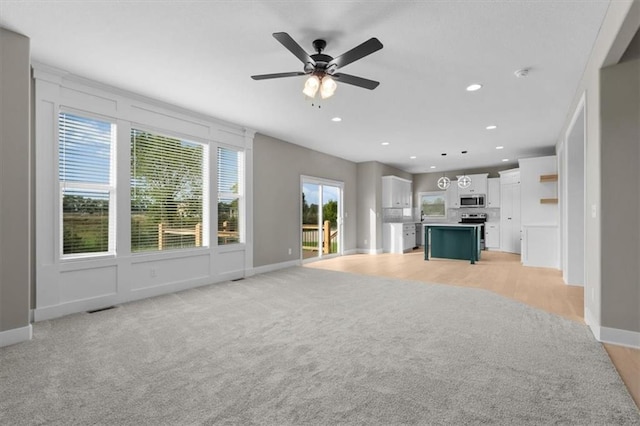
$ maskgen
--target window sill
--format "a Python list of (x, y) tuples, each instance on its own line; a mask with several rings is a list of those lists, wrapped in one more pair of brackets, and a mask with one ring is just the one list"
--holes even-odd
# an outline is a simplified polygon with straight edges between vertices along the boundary
[(246, 250), (246, 243), (233, 243), (235, 244), (221, 245), (217, 246), (217, 252), (220, 253), (224, 253), (242, 251)]

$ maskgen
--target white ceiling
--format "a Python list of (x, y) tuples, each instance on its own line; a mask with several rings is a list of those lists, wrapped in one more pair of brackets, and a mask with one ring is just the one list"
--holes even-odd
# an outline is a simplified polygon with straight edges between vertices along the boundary
[[(513, 163), (519, 158), (550, 154), (553, 149), (610, 1), (599, 0), (380, 1), (202, 1), (139, 0), (135, 1), (14, 1), (0, 0), (0, 26), (31, 37), (32, 59), (89, 78), (251, 128), (268, 135), (357, 162), (376, 160), (415, 173), (504, 165), (503, 157)], [(335, 57), (372, 37), (377, 37), (385, 48), (343, 68), (346, 73), (382, 82), (373, 92), (341, 83), (334, 97), (313, 108), (302, 93), (303, 77), (253, 81), (250, 75), (302, 70), (302, 63), (270, 35), (280, 31), (289, 33), (303, 48), (312, 54), (312, 40), (323, 37), (327, 42), (325, 53)], [(524, 67), (532, 68), (527, 78), (516, 78), (513, 72)], [(466, 92), (466, 86), (477, 81), (485, 86), (477, 92)], [(338, 124), (329, 120), (336, 115), (344, 120)], [(485, 130), (490, 123), (498, 126), (497, 130)]]

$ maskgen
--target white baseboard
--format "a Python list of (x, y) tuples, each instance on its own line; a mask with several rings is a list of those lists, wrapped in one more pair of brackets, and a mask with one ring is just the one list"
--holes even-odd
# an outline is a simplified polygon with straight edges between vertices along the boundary
[(604, 327), (597, 324), (593, 316), (589, 310), (585, 309), (585, 322), (589, 327), (593, 334), (596, 340), (602, 343), (605, 343), (633, 348), (640, 349), (640, 332)]
[(600, 337), (598, 340), (603, 343), (608, 343), (610, 344), (628, 347), (636, 349), (640, 349), (640, 332), (604, 327), (600, 327), (599, 333)]
[(27, 326), (23, 327), (0, 332), (0, 347), (8, 346), (11, 345), (26, 341), (31, 340), (32, 336), (32, 325), (30, 324)]
[(34, 311), (34, 321), (36, 322), (49, 320), (76, 313), (99, 309), (118, 304), (120, 302), (118, 299), (116, 294), (108, 294), (110, 295), (101, 296), (63, 303), (56, 305), (41, 307), (37, 307)]
[(348, 250), (345, 250), (343, 253), (343, 255), (352, 255), (357, 254), (359, 253), (358, 249), (352, 249)]
[(260, 274), (274, 271), (291, 267), (300, 266), (302, 263), (300, 259), (289, 261), (255, 267), (252, 269), (250, 275)]
[(370, 254), (372, 255), (383, 254), (383, 250), (382, 248), (374, 249), (369, 249), (359, 248), (355, 250), (358, 252), (356, 253), (363, 254)]

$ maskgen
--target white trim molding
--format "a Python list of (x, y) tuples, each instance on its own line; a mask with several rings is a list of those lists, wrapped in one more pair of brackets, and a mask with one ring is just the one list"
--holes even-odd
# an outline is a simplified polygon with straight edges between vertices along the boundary
[(365, 248), (358, 248), (356, 250), (358, 254), (368, 254), (375, 255), (382, 254), (384, 253), (383, 248), (373, 248), (369, 249)]
[[(34, 319), (38, 321), (70, 314), (243, 277), (253, 264), (252, 177), (252, 151), (254, 130), (77, 76), (36, 62), (33, 66), (35, 85), (34, 97), (35, 149), (35, 197), (38, 208), (35, 212), (35, 246), (36, 270)], [(207, 191), (211, 207), (203, 212), (203, 223), (207, 223), (209, 243), (197, 248), (140, 253), (131, 253), (130, 233), (131, 213), (129, 196), (130, 188), (129, 141), (132, 128), (142, 128), (204, 144), (209, 149), (202, 168), (208, 168), (209, 176)], [(61, 214), (57, 167), (58, 117), (60, 109), (74, 111), (82, 115), (101, 117), (117, 125), (115, 164), (116, 187), (115, 191), (116, 245), (118, 249), (114, 254), (107, 256), (66, 259), (60, 254), (61, 228)], [(243, 243), (230, 246), (220, 246), (216, 243), (217, 191), (217, 147), (226, 147), (244, 152), (245, 175), (243, 181), (246, 218)]]
[(585, 310), (585, 322), (590, 329), (596, 340), (602, 343), (604, 343), (633, 348), (636, 349), (640, 349), (640, 332), (604, 327), (597, 324), (592, 315), (586, 308)]
[(250, 276), (270, 272), (291, 267), (301, 266), (303, 264), (299, 258), (295, 260), (289, 261), (272, 264), (255, 267), (251, 270), (251, 274), (246, 275)]
[(32, 325), (30, 324), (27, 326), (23, 327), (0, 332), (0, 347), (8, 346), (11, 345), (30, 340), (32, 339)]

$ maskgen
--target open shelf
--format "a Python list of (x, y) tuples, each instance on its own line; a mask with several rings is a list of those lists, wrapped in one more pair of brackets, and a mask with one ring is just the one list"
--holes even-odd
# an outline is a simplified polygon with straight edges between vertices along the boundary
[(558, 202), (558, 198), (541, 198), (540, 201), (541, 204), (557, 204)]
[(557, 182), (558, 180), (558, 175), (556, 174), (551, 174), (547, 175), (541, 175), (540, 178), (540, 182)]

